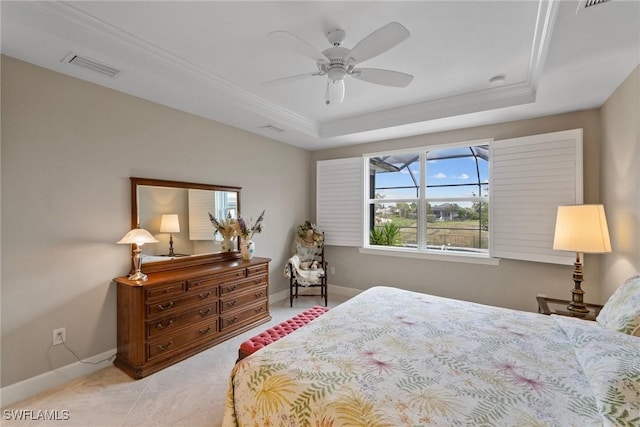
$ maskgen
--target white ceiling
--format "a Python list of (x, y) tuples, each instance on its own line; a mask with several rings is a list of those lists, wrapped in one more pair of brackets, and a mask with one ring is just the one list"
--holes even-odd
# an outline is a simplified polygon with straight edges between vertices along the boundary
[[(640, 61), (640, 0), (612, 0), (585, 10), (579, 7), (585, 1), (474, 1), (349, 1), (257, 1), (177, 1), (1, 2), (2, 52), (7, 55), (107, 87), (228, 124), (290, 144), (312, 150), (547, 115), (599, 107)], [(362, 63), (363, 67), (392, 69), (416, 76), (407, 88), (384, 87), (347, 77), (345, 102), (328, 106), (323, 103), (327, 77), (315, 77), (273, 86), (261, 86), (263, 82), (295, 74), (318, 71), (314, 61), (267, 37), (267, 33), (285, 29), (320, 50), (330, 47), (325, 34), (336, 27), (346, 31), (345, 47), (351, 48), (370, 33), (393, 20), (408, 28), (412, 36), (387, 52)], [(113, 79), (62, 61), (71, 51), (121, 70)], [(507, 76), (505, 82), (493, 86), (488, 80), (497, 75)], [(261, 128), (269, 124), (285, 131), (280, 133)]]

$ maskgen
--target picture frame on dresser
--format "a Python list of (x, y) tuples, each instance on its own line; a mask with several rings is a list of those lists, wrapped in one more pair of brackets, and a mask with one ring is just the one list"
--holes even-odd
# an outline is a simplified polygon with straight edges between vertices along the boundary
[[(143, 378), (270, 320), (269, 305), (269, 258), (258, 257), (245, 261), (237, 251), (201, 253), (141, 265), (148, 277), (146, 281), (131, 281), (125, 275), (114, 279), (117, 290), (117, 354), (113, 364), (135, 379)], [(239, 210), (241, 188), (142, 178), (131, 178), (132, 188), (132, 228), (138, 225), (140, 210), (138, 193), (141, 185), (165, 189), (169, 188), (232, 192), (236, 201), (235, 209)]]

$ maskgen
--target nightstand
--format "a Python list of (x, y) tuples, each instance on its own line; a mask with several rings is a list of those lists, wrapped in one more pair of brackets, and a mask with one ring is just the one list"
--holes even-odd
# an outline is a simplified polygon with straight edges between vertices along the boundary
[(587, 309), (589, 309), (589, 313), (582, 315), (578, 313), (574, 313), (568, 310), (567, 307), (570, 302), (569, 300), (558, 299), (541, 296), (536, 297), (538, 304), (538, 312), (547, 315), (553, 314), (571, 317), (575, 317), (586, 320), (595, 321), (596, 318), (603, 306), (598, 304), (585, 303)]

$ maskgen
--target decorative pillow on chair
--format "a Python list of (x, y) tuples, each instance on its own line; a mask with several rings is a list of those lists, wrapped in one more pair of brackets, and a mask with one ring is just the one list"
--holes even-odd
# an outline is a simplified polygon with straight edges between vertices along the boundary
[(597, 317), (597, 322), (602, 326), (606, 328), (632, 335), (640, 336), (640, 274), (637, 274), (630, 278), (619, 288), (613, 293), (604, 306)]

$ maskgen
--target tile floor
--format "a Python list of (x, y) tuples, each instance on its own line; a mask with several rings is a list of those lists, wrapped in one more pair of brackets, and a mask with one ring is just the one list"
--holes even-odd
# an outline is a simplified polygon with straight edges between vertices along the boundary
[[(1, 426), (44, 426), (48, 425), (93, 427), (138, 426), (156, 426), (215, 427), (221, 425), (229, 375), (237, 357), (237, 350), (241, 342), (267, 328), (279, 323), (308, 308), (322, 303), (321, 298), (305, 297), (294, 301), (294, 307), (290, 309), (288, 300), (273, 302), (270, 307), (272, 320), (203, 352), (141, 380), (134, 380), (113, 366), (108, 367), (61, 385), (32, 397), (3, 408), (0, 420)], [(65, 421), (10, 421), (5, 419), (4, 410), (60, 411), (67, 410), (70, 418)], [(349, 298), (338, 295), (329, 299), (329, 307), (333, 307)]]

